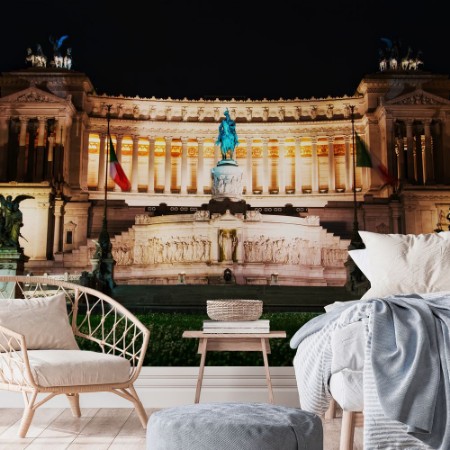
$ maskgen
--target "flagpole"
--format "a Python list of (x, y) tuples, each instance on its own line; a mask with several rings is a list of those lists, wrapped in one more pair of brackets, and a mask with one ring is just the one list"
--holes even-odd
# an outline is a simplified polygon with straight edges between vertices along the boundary
[(98, 261), (97, 267), (94, 273), (97, 279), (97, 288), (101, 291), (107, 294), (111, 294), (115, 284), (113, 277), (113, 269), (115, 262), (111, 254), (112, 246), (107, 228), (107, 209), (108, 201), (107, 197), (108, 173), (108, 162), (110, 150), (110, 112), (112, 105), (107, 105), (107, 140), (105, 160), (105, 174), (104, 197), (104, 209), (102, 227), (98, 240), (98, 248), (96, 254)]
[(106, 105), (107, 109), (107, 141), (106, 145), (105, 166), (105, 174), (104, 197), (104, 213), (103, 222), (106, 229), (107, 215), (107, 193), (108, 171), (108, 161), (110, 150), (110, 145), (109, 141), (110, 137), (110, 112), (112, 105)]
[[(363, 249), (365, 247), (358, 232), (359, 228), (357, 210), (358, 208), (356, 192), (356, 141), (354, 119), (354, 105), (350, 105), (351, 117), (352, 139), (352, 144), (353, 148), (352, 159), (353, 184), (352, 188), (353, 192), (353, 227), (352, 234), (348, 250)], [(369, 288), (367, 279), (349, 254), (347, 260), (344, 264), (347, 272), (347, 280), (345, 284), (345, 289), (355, 295), (361, 295)]]
[(349, 105), (351, 113), (352, 137), (352, 143), (353, 149), (352, 158), (353, 180), (353, 184), (352, 188), (353, 192), (353, 227), (351, 240), (350, 247), (354, 249), (363, 247), (361, 238), (358, 233), (359, 229), (357, 209), (358, 207), (357, 203), (356, 186), (356, 143), (355, 136), (354, 113), (355, 105)]

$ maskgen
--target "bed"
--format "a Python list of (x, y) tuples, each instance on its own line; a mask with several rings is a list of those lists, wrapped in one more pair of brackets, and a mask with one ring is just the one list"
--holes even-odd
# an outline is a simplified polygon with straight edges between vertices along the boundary
[(349, 251), (352, 258), (370, 281), (372, 287), (359, 299), (347, 302), (334, 302), (325, 308), (325, 312), (302, 326), (292, 338), (290, 344), (296, 351), (294, 366), (302, 409), (323, 415), (327, 410), (334, 400), (343, 408), (343, 422), (341, 434), (341, 450), (352, 448), (353, 427), (361, 420), (364, 427), (364, 449), (404, 449), (413, 450), (432, 449), (449, 450), (450, 443), (450, 317), (450, 232), (415, 235), (382, 234), (360, 231), (366, 249)]

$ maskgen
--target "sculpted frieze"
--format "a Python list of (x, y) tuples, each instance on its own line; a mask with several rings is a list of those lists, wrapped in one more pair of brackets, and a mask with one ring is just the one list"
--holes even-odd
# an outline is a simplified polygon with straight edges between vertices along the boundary
[(42, 95), (34, 91), (32, 91), (18, 96), (15, 100), (17, 102), (51, 102), (50, 98), (46, 95)]
[(418, 89), (413, 92), (393, 99), (384, 103), (387, 105), (449, 105), (450, 101), (446, 99), (427, 92), (421, 89)]

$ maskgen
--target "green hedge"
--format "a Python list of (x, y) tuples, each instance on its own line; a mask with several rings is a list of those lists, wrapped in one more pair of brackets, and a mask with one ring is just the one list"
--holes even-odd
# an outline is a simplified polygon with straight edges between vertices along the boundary
[[(206, 314), (165, 313), (148, 313), (136, 315), (142, 323), (148, 327), (151, 333), (150, 340), (144, 363), (147, 366), (199, 366), (201, 356), (197, 354), (198, 339), (182, 338), (183, 330), (202, 330), (203, 320), (209, 319)], [(289, 340), (301, 326), (320, 313), (294, 312), (284, 312), (282, 313), (264, 313), (261, 318), (270, 320), (270, 329), (276, 331), (286, 331), (287, 339), (270, 339), (271, 352), (269, 359), (269, 366), (291, 366), (296, 351), (289, 347)], [(263, 364), (261, 352), (208, 352), (206, 359), (206, 365), (215, 366), (259, 366)], [(85, 349), (93, 349), (89, 343), (81, 342), (80, 346)]]

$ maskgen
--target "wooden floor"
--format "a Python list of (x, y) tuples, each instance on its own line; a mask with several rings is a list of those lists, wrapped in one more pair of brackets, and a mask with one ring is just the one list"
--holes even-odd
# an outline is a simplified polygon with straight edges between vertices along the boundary
[[(17, 434), (23, 410), (0, 408), (0, 450), (32, 449), (53, 450), (71, 449), (96, 450), (108, 449), (113, 450), (145, 450), (146, 434), (133, 410), (124, 408), (92, 409), (82, 409), (82, 418), (73, 418), (69, 409), (39, 408), (36, 413), (26, 438), (18, 438)], [(324, 420), (324, 450), (339, 450), (340, 417), (330, 420)], [(362, 450), (362, 430), (357, 428), (354, 450)], [(147, 409), (148, 416), (156, 410)]]

